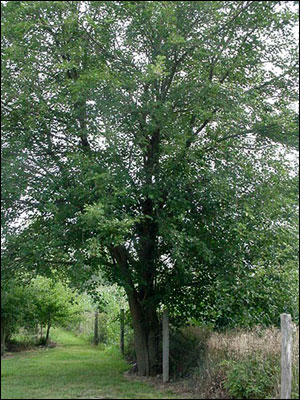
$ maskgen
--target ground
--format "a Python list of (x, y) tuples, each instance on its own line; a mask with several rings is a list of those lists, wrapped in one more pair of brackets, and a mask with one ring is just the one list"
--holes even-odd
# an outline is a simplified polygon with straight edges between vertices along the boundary
[(110, 399), (169, 399), (182, 398), (161, 385), (159, 387), (144, 381), (127, 377), (125, 373), (130, 367), (122, 358), (117, 348), (103, 348), (90, 345), (85, 339), (77, 337), (69, 332), (58, 329), (52, 333), (52, 339), (59, 345), (52, 349), (42, 349), (18, 353), (3, 358), (1, 362), (1, 399)]

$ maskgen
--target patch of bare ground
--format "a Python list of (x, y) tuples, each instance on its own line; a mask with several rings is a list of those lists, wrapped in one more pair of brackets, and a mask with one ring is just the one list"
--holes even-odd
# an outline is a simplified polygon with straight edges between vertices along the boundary
[(2, 355), (1, 358), (2, 359), (13, 358), (14, 357), (14, 353), (6, 353)]
[(1, 357), (1, 359), (13, 358), (17, 355), (19, 354), (23, 354), (30, 353), (38, 351), (47, 350), (47, 349), (57, 347), (57, 344), (53, 342), (52, 342), (47, 346), (49, 347), (42, 345), (38, 346), (34, 345), (30, 346), (11, 346), (10, 349), (12, 351), (8, 351), (4, 353)]
[(188, 387), (187, 381), (182, 380), (175, 382), (171, 380), (167, 383), (164, 383), (162, 379), (162, 375), (158, 375), (155, 377), (141, 377), (136, 374), (129, 371), (125, 371), (124, 376), (129, 380), (139, 382), (144, 382), (151, 385), (155, 390), (160, 391), (168, 390), (173, 392), (175, 395), (179, 395), (181, 399), (196, 399), (200, 397), (195, 397), (196, 395), (192, 389)]

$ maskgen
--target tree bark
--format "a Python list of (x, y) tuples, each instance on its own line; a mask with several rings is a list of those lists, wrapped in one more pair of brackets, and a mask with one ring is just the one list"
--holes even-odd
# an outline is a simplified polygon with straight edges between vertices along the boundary
[(50, 320), (50, 316), (49, 318), (48, 325), (47, 325), (46, 340), (46, 346), (48, 346), (49, 342), (49, 336), (51, 324)]
[(133, 322), (135, 342), (135, 348), (137, 360), (138, 372), (138, 376), (155, 376), (158, 371), (158, 349), (159, 327), (159, 322), (157, 316), (155, 307), (142, 307), (139, 301), (133, 296), (129, 296), (129, 304)]
[[(156, 311), (157, 309), (157, 303), (155, 299), (154, 281), (155, 273), (155, 252), (157, 225), (152, 223), (148, 227), (146, 223), (139, 226), (140, 234), (140, 245), (137, 251), (139, 258), (138, 267), (135, 265), (141, 277), (141, 281), (139, 285), (135, 285), (133, 281), (129, 264), (131, 261), (127, 249), (123, 246), (110, 247), (110, 251), (115, 263), (115, 265), (118, 270), (128, 297), (129, 305), (133, 323), (138, 372), (138, 376), (155, 376), (158, 369), (158, 356), (159, 322)], [(151, 203), (147, 201), (147, 206)]]
[(99, 338), (98, 325), (98, 311), (95, 312), (94, 330), (94, 345), (97, 346), (99, 342)]

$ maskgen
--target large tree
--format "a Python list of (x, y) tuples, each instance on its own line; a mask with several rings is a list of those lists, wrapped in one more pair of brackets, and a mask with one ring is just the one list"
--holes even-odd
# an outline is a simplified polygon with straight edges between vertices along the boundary
[[(293, 29), (297, 19), (294, 2), (267, 1), (57, 1), (9, 1), (2, 4), (2, 47), (3, 231), (6, 236), (11, 232), (11, 221), (25, 214), (30, 221), (17, 239), (6, 240), (11, 268), (17, 259), (19, 266), (26, 263), (40, 272), (53, 265), (83, 287), (90, 285), (92, 275), (102, 268), (108, 279), (125, 287), (133, 321), (139, 375), (156, 374), (158, 354), (158, 310), (164, 304), (179, 310), (188, 293), (191, 302), (207, 299), (217, 276), (236, 273), (237, 265), (251, 271), (264, 244), (273, 220), (283, 230), (294, 211), (293, 201), (280, 203), (280, 196), (292, 179), (281, 164), (284, 145), (297, 146), (297, 117), (292, 105), (296, 102), (297, 50)], [(277, 148), (274, 141), (283, 143)]]

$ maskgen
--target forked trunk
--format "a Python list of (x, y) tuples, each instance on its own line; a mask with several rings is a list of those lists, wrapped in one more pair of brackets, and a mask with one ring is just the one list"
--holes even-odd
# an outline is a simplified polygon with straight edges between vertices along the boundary
[(131, 315), (132, 315), (135, 341), (135, 348), (137, 360), (138, 374), (140, 376), (155, 376), (158, 371), (158, 346), (159, 328), (159, 324), (155, 309), (142, 309), (138, 302), (132, 298), (129, 300)]
[[(147, 284), (142, 287), (137, 291), (131, 278), (128, 266), (128, 254), (126, 248), (122, 246), (112, 247), (110, 250), (113, 258), (118, 266), (125, 283), (124, 287), (127, 293), (133, 323), (135, 342), (135, 348), (137, 360), (138, 376), (153, 376), (157, 373), (158, 365), (159, 322), (156, 312), (157, 306), (154, 295), (153, 286), (153, 273), (154, 269), (153, 264), (153, 258), (154, 250), (152, 241), (148, 241), (147, 246), (142, 247), (142, 254), (140, 258), (144, 261), (142, 264), (147, 273), (144, 273), (144, 279)], [(149, 255), (150, 249), (152, 253), (151, 258)], [(149, 242), (152, 245), (149, 247)]]

